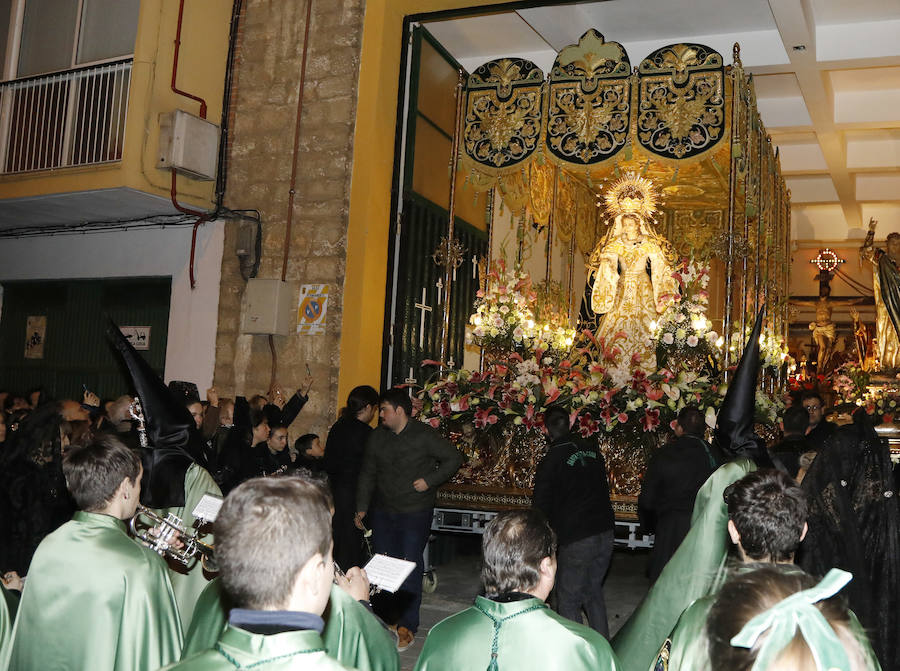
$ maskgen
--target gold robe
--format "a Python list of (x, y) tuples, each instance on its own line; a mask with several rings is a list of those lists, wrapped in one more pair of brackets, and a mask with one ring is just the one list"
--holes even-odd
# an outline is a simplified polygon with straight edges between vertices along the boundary
[(656, 241), (644, 238), (633, 243), (620, 239), (611, 241), (597, 256), (598, 263), (591, 295), (591, 308), (595, 314), (604, 314), (595, 336), (605, 338), (607, 346), (612, 345), (615, 334), (622, 332), (626, 337), (615, 341), (615, 346), (622, 350), (621, 363), (628, 364), (635, 353), (640, 357), (639, 367), (649, 372), (656, 372), (655, 349), (647, 345), (652, 333), (652, 325), (678, 292), (678, 287), (664, 253)]

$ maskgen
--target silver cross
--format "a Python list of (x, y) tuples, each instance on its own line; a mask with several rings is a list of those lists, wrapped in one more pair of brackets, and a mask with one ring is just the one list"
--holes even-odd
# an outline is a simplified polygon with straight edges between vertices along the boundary
[(419, 343), (420, 350), (424, 347), (425, 319), (426, 312), (431, 312), (433, 308), (426, 304), (426, 290), (423, 286), (422, 291), (422, 296), (421, 303), (415, 303), (415, 308), (420, 310), (420, 320)]

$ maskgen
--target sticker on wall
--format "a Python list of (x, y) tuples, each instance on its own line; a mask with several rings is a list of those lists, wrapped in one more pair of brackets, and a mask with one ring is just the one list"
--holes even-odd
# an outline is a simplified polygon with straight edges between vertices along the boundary
[(325, 318), (327, 310), (327, 305), (329, 285), (323, 284), (310, 284), (301, 286), (299, 297), (297, 323), (297, 334), (321, 334), (325, 333)]
[(150, 349), (150, 340), (151, 326), (121, 326), (120, 330), (123, 335), (136, 350), (143, 350), (145, 351)]
[(26, 320), (26, 332), (24, 357), (28, 359), (44, 359), (44, 348), (46, 333), (46, 316), (28, 316)]

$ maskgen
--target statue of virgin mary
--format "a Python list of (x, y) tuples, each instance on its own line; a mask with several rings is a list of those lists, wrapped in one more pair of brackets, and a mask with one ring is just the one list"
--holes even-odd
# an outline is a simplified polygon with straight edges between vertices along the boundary
[(650, 373), (657, 370), (655, 349), (651, 344), (653, 324), (678, 295), (678, 284), (672, 276), (674, 253), (669, 243), (652, 228), (649, 220), (655, 210), (655, 196), (651, 182), (630, 173), (611, 186), (606, 195), (607, 210), (613, 219), (609, 230), (591, 255), (588, 272), (594, 276), (590, 294), (590, 308), (598, 320), (595, 336), (604, 338), (607, 344), (613, 343), (622, 351), (622, 365), (630, 365), (633, 356), (637, 354), (638, 367)]

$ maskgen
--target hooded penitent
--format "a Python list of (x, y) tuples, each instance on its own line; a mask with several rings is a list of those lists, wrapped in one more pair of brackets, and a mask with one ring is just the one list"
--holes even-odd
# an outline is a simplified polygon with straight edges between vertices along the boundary
[(184, 483), (186, 470), (195, 461), (202, 464), (201, 438), (195, 431), (191, 431), (194, 421), (186, 407), (176, 398), (146, 361), (139, 355), (123, 335), (117, 325), (110, 321), (107, 336), (123, 359), (141, 403), (149, 445), (142, 453), (143, 473), (140, 499), (142, 504), (150, 508), (165, 508), (185, 505)]
[(729, 459), (744, 456), (752, 458), (762, 467), (771, 467), (771, 462), (766, 453), (765, 449), (761, 449), (753, 430), (755, 411), (755, 398), (758, 380), (760, 356), (760, 347), (759, 340), (762, 328), (764, 310), (760, 310), (758, 314), (749, 340), (746, 344), (740, 361), (735, 371), (718, 414), (714, 435), (714, 444)]

